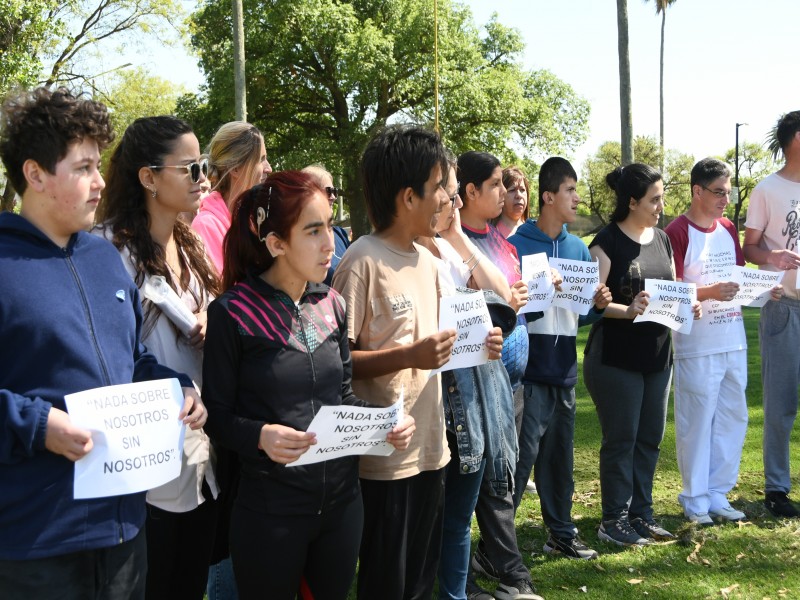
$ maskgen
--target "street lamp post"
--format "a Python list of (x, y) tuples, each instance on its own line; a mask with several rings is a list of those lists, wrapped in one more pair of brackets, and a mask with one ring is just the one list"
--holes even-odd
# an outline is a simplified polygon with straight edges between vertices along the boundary
[(749, 125), (746, 123), (736, 123), (735, 148), (735, 185), (737, 192), (737, 203), (738, 201), (739, 179), (739, 127)]

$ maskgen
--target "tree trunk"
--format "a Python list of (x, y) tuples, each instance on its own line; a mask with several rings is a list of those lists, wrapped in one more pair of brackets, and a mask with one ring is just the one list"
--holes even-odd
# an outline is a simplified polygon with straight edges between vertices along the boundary
[(245, 78), (245, 52), (243, 18), (243, 9), (242, 0), (232, 0), (234, 54), (233, 58), (234, 66), (235, 108), (235, 115), (237, 120), (242, 121), (247, 121)]
[(660, 140), (661, 160), (660, 169), (663, 174), (664, 171), (665, 150), (664, 137), (664, 60), (665, 38), (666, 5), (662, 10), (661, 38), (660, 55)]
[(627, 0), (617, 0), (618, 47), (620, 100), (621, 138), (621, 161), (623, 166), (632, 163), (634, 159), (633, 150), (633, 133), (631, 99), (631, 88), (628, 31)]
[(0, 212), (13, 211), (15, 206), (15, 200), (16, 198), (14, 189), (10, 182), (7, 181), (0, 201)]
[(356, 152), (349, 152), (347, 159), (344, 165), (344, 171), (345, 191), (348, 201), (352, 238), (354, 241), (360, 236), (370, 233), (372, 227), (368, 217), (364, 195), (362, 180), (360, 172), (360, 153)]

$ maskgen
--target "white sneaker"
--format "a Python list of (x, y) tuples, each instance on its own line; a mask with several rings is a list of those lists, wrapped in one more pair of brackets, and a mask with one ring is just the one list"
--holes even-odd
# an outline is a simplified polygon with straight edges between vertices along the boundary
[(538, 494), (535, 482), (530, 479), (529, 479), (527, 483), (525, 488), (525, 492), (531, 494)]
[(714, 518), (734, 522), (742, 521), (746, 519), (745, 513), (735, 509), (729, 505), (729, 506), (718, 509), (710, 510), (709, 515)]
[(712, 519), (708, 513), (694, 513), (696, 514), (687, 515), (687, 519), (691, 522), (702, 526), (711, 525), (714, 523)]

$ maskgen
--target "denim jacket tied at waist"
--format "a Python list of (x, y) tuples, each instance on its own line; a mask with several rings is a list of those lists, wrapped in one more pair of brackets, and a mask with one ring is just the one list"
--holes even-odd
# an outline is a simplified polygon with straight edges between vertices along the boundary
[(507, 372), (501, 361), (497, 360), (474, 367), (442, 372), (442, 381), (447, 429), (455, 434), (458, 448), (460, 468), (461, 473), (472, 473), (478, 471), (482, 458), (487, 458), (485, 476), (490, 484), (493, 494), (501, 497), (513, 489), (514, 472), (518, 456), (518, 450), (512, 389)]

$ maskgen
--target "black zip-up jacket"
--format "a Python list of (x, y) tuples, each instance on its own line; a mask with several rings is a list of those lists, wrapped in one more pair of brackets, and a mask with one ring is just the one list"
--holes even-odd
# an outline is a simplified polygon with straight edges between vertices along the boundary
[(353, 394), (351, 386), (352, 365), (346, 330), (345, 302), (338, 293), (322, 284), (310, 284), (297, 306), (285, 293), (272, 287), (258, 277), (251, 277), (231, 288), (210, 305), (204, 352), (203, 395), (209, 415), (205, 430), (215, 443), (236, 452), (240, 459), (242, 480), (237, 501), (247, 508), (261, 513), (294, 515), (317, 514), (350, 500), (359, 493), (357, 457), (346, 457), (300, 467), (289, 467), (273, 462), (258, 446), (261, 428), (265, 423), (285, 425), (305, 432), (321, 405), (366, 405)]

